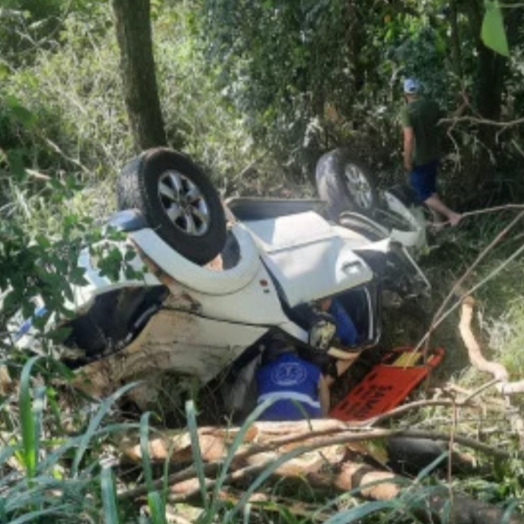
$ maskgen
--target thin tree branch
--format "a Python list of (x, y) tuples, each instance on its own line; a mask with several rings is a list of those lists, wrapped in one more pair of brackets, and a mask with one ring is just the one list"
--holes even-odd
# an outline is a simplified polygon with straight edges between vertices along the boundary
[(509, 121), (498, 121), (476, 117), (468, 116), (459, 116), (461, 117), (444, 118), (439, 121), (439, 125), (447, 124), (451, 124), (455, 125), (459, 123), (465, 122), (504, 128), (514, 127), (515, 126), (524, 124), (524, 118), (521, 118)]
[(524, 252), (524, 245), (518, 249), (507, 259), (498, 266), (492, 271), (482, 280), (477, 284), (462, 294), (454, 304), (438, 318), (414, 348), (414, 352), (421, 348), (424, 343), (428, 342), (429, 338), (434, 330), (452, 313), (459, 307), (466, 296), (471, 295), (493, 278), (515, 259)]
[(431, 334), (436, 327), (436, 323), (444, 311), (445, 307), (460, 288), (465, 280), (470, 276), (473, 271), (487, 255), (521, 219), (524, 215), (524, 211), (521, 211), (504, 229), (497, 234), (497, 235), (479, 255), (471, 265), (455, 283), (433, 317), (428, 331), (423, 350), (424, 356), (424, 362), (427, 362), (427, 359)]

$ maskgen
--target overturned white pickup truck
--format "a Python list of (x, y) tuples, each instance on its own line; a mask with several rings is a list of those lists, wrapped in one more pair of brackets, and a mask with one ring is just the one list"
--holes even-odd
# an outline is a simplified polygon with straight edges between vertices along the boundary
[[(375, 345), (380, 335), (381, 292), (384, 286), (394, 286), (402, 280), (401, 274), (423, 275), (410, 257), (403, 257), (405, 250), (385, 235), (366, 235), (366, 229), (355, 228), (355, 213), (344, 227), (344, 218), (338, 226), (322, 217), (323, 202), (316, 200), (277, 200), (237, 198), (223, 204), (206, 176), (186, 157), (168, 149), (160, 148), (143, 152), (122, 171), (118, 187), (119, 211), (109, 223), (125, 233), (125, 239), (111, 242), (124, 253), (133, 250), (129, 264), (144, 276), (128, 279), (123, 274), (115, 281), (101, 275), (95, 258), (86, 250), (79, 261), (88, 284), (74, 288), (74, 301), (66, 306), (76, 314), (63, 325), (70, 328), (61, 358), (79, 372), (79, 382), (92, 393), (103, 396), (131, 379), (153, 377), (160, 369), (207, 383), (249, 348), (259, 343), (270, 333), (278, 332), (313, 351), (328, 351), (335, 330), (326, 315), (316, 314), (311, 305), (321, 298), (338, 296), (359, 330), (359, 345)], [(18, 338), (22, 346), (32, 336), (27, 326)]]

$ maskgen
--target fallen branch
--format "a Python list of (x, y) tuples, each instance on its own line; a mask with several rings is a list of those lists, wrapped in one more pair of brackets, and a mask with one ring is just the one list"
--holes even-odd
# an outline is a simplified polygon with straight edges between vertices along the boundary
[[(306, 422), (288, 422), (284, 423), (256, 422), (247, 432), (243, 442), (235, 454), (233, 465), (245, 464), (254, 456), (279, 450), (284, 452), (293, 451), (303, 454), (335, 446), (345, 446), (364, 455), (370, 451), (360, 444), (369, 441), (396, 437), (413, 438), (421, 438), (439, 441), (449, 441), (449, 434), (418, 430), (397, 430), (379, 429), (360, 431), (356, 428), (348, 429), (348, 425), (338, 420), (311, 420), (311, 429)], [(202, 458), (207, 463), (203, 473), (208, 477), (215, 476), (227, 454), (229, 444), (240, 429), (200, 428), (198, 434)], [(191, 440), (188, 433), (168, 434), (150, 441), (149, 451), (150, 459), (154, 462), (164, 462), (168, 460), (176, 465), (192, 461)], [(499, 459), (507, 459), (512, 456), (507, 451), (496, 449), (470, 438), (455, 434), (454, 439), (456, 443)], [(127, 440), (122, 442), (120, 448), (124, 456), (133, 462), (140, 462), (142, 458), (140, 444)], [(193, 465), (181, 471), (170, 475), (167, 480), (169, 486), (195, 478), (196, 472)], [(145, 485), (118, 494), (119, 499), (135, 498), (148, 493)], [(153, 482), (154, 489), (160, 489), (164, 484), (164, 478)]]
[[(397, 437), (425, 439), (439, 441), (447, 441), (450, 437), (449, 433), (444, 433), (419, 430), (397, 429), (384, 429), (380, 428), (364, 431), (359, 431), (354, 429), (333, 431), (327, 437), (325, 432), (307, 431), (306, 433), (282, 438), (277, 440), (270, 438), (275, 433), (264, 434), (262, 423), (255, 423), (259, 432), (255, 441), (242, 444), (235, 456), (237, 460), (244, 460), (254, 455), (275, 450), (281, 448), (286, 450), (295, 449), (298, 444), (302, 444), (304, 453), (335, 445), (342, 445)], [(184, 434), (171, 437), (167, 435), (162, 438), (156, 438), (151, 441), (149, 453), (152, 462), (163, 462), (167, 459), (176, 464), (181, 464), (181, 457), (185, 461), (191, 461), (191, 442), (189, 436)], [(199, 429), (199, 442), (203, 458), (207, 462), (220, 462), (226, 457), (230, 440), (225, 430), (216, 430), (215, 434), (205, 433)], [(455, 441), (459, 444), (500, 459), (509, 459), (512, 455), (506, 451), (491, 447), (466, 436), (454, 435)], [(125, 457), (133, 462), (138, 462), (142, 459), (140, 444), (126, 444), (120, 446), (120, 448)], [(183, 445), (178, 447), (182, 440)]]
[(509, 375), (507, 370), (501, 363), (489, 361), (483, 356), (480, 346), (475, 337), (471, 329), (471, 323), (475, 301), (470, 295), (463, 300), (459, 329), (462, 338), (468, 350), (470, 360), (474, 367), (482, 371), (492, 374), (494, 378), (493, 384), (497, 387), (498, 391), (504, 395), (510, 395), (524, 392), (524, 380), (513, 382), (509, 382)]
[[(250, 486), (237, 503), (238, 508), (249, 502), (251, 495), (262, 483), (264, 479), (291, 482), (305, 482), (313, 488), (344, 493), (351, 492), (372, 500), (389, 500), (402, 496), (404, 487), (409, 483), (408, 479), (370, 466), (361, 461), (366, 449), (358, 442), (394, 437), (429, 438), (436, 440), (448, 440), (450, 435), (422, 431), (377, 429), (369, 431), (346, 430), (334, 436), (318, 438), (314, 429), (326, 430), (332, 421), (313, 420), (311, 424), (313, 429), (303, 436), (304, 440), (300, 445), (282, 445), (290, 437), (282, 437), (277, 445), (271, 440), (278, 431), (279, 423), (255, 422), (246, 435), (247, 447), (240, 445), (231, 464), (231, 469), (222, 481), (219, 473), (233, 435), (238, 435), (239, 427), (228, 430), (217, 428), (202, 428), (197, 432), (202, 456), (206, 490), (214, 489), (218, 497), (228, 484)], [(490, 523), (501, 522), (502, 512), (490, 506), (457, 496), (451, 510), (457, 524), (486, 522)], [(198, 501), (202, 493), (196, 477), (196, 469), (192, 467), (171, 476), (167, 479), (170, 503)], [(441, 494), (435, 495), (434, 491), (420, 492), (419, 496), (424, 508), (423, 519), (429, 522), (437, 522), (450, 493), (444, 489)], [(455, 435), (455, 441), (491, 453), (500, 458), (507, 458), (509, 454), (500, 450), (495, 450), (476, 441)], [(281, 423), (283, 434), (307, 431), (308, 423)], [(167, 449), (174, 449), (174, 455), (184, 450), (179, 449), (182, 441), (187, 442), (183, 435), (177, 434), (173, 440), (165, 438)], [(120, 499), (128, 499), (147, 494), (147, 486), (118, 494)], [(140, 445), (135, 445), (127, 448), (127, 456), (140, 461)], [(164, 478), (153, 483), (153, 490), (163, 487)], [(222, 445), (211, 444), (210, 436), (222, 439)], [(224, 453), (221, 459), (216, 459), (216, 452), (220, 447)], [(413, 498), (419, 491), (408, 490), (409, 497)], [(478, 515), (490, 515), (494, 516), (479, 520)], [(522, 523), (515, 517), (507, 522)], [(474, 520), (470, 520), (471, 512), (477, 515)], [(151, 459), (156, 460), (160, 459), (151, 453)], [(156, 445), (151, 447), (151, 451), (158, 450)], [(216, 461), (209, 464), (210, 456)], [(210, 444), (213, 451), (209, 456)]]
[(470, 295), (463, 300), (459, 329), (463, 341), (467, 348), (470, 361), (474, 367), (481, 371), (489, 373), (494, 377), (497, 382), (508, 382), (508, 373), (505, 367), (499, 363), (486, 360), (482, 354), (480, 347), (476, 339), (471, 330), (471, 323), (473, 311), (473, 307), (475, 303), (474, 299)]
[(513, 427), (519, 437), (520, 443), (520, 448), (524, 450), (524, 421), (516, 409), (514, 409), (511, 403), (510, 395), (524, 392), (524, 380), (516, 382), (509, 382), (509, 375), (507, 369), (501, 364), (497, 362), (489, 361), (483, 356), (480, 346), (475, 337), (471, 329), (471, 323), (475, 301), (470, 295), (464, 299), (462, 304), (461, 317), (459, 325), (459, 330), (464, 343), (468, 351), (470, 361), (474, 367), (481, 371), (489, 373), (494, 377), (498, 391), (503, 394), (505, 398), (509, 416)]

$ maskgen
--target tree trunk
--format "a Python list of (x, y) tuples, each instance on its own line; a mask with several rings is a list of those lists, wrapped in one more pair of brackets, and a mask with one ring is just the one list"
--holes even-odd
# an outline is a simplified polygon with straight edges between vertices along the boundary
[(152, 35), (150, 19), (150, 0), (112, 0), (118, 42), (121, 55), (121, 66), (126, 105), (135, 147), (137, 151), (167, 144), (157, 87), (152, 42)]
[(462, 81), (463, 77), (461, 45), (458, 23), (458, 19), (457, 0), (451, 0), (450, 5), (450, 12), (449, 19), (451, 31), (450, 36), (450, 48), (453, 66), (454, 71), (460, 81)]
[[(504, 79), (507, 68), (507, 60), (502, 56), (487, 48), (481, 40), (481, 31), (484, 13), (484, 4), (482, 0), (463, 0), (462, 6), (469, 21), (470, 27), (476, 46), (478, 55), (477, 60), (477, 79), (475, 87), (474, 100), (478, 112), (483, 118), (491, 120), (500, 120)], [(477, 191), (479, 186), (483, 186), (490, 179), (493, 168), (493, 153), (496, 147), (496, 129), (492, 126), (482, 125), (478, 131), (478, 137), (482, 145), (476, 158), (468, 182), (470, 193)]]

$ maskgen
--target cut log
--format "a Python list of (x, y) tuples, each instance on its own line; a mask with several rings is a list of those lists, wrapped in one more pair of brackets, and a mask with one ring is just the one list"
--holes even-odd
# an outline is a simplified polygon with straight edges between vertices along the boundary
[[(321, 419), (308, 422), (256, 422), (245, 432), (241, 443), (235, 451), (222, 490), (228, 485), (245, 486), (260, 473), (272, 468), (269, 482), (306, 482), (315, 490), (331, 493), (357, 492), (363, 498), (374, 500), (389, 500), (401, 496), (405, 486), (411, 486), (410, 495), (412, 499), (413, 487), (408, 479), (376, 466), (382, 458), (369, 447), (369, 440), (388, 438), (392, 436), (432, 436), (426, 433), (375, 429), (363, 431), (336, 420)], [(198, 429), (198, 437), (206, 480), (206, 489), (214, 489), (219, 472), (231, 449), (231, 444), (239, 434), (240, 428), (217, 428), (207, 427)], [(150, 459), (155, 462), (163, 462), (167, 459), (179, 466), (192, 463), (191, 440), (187, 432), (171, 432), (150, 441)], [(503, 516), (503, 512), (491, 506), (468, 499), (455, 496), (451, 511), (455, 524), (499, 523)], [(199, 501), (201, 494), (194, 466), (169, 476), (170, 501), (174, 503)], [(449, 492), (443, 488), (442, 495), (431, 492), (421, 494), (417, 512), (422, 520), (429, 522), (441, 522), (440, 517), (449, 502)], [(141, 449), (137, 441), (128, 436), (121, 444), (121, 450), (127, 459), (141, 461)], [(147, 494), (146, 486), (119, 494), (119, 498), (134, 498)], [(512, 524), (524, 524), (523, 520), (515, 517), (507, 521)], [(435, 435), (434, 439), (445, 439), (446, 435)], [(163, 478), (157, 482), (163, 485)]]
[[(256, 422), (246, 431), (240, 446), (236, 449), (224, 482), (220, 487), (223, 492), (229, 485), (245, 487), (262, 472), (270, 474), (267, 482), (307, 482), (312, 489), (330, 493), (344, 493), (352, 491), (367, 499), (385, 501), (402, 496), (404, 487), (410, 486), (409, 496), (412, 501), (416, 490), (410, 480), (376, 466), (375, 454), (369, 445), (369, 440), (416, 433), (378, 429), (367, 430), (349, 429), (347, 424), (333, 420), (314, 420), (309, 422)], [(207, 428), (198, 429), (198, 440), (203, 462), (206, 490), (215, 488), (219, 474), (230, 451), (233, 440), (238, 437), (240, 428)], [(455, 524), (495, 524), (502, 520), (503, 512), (495, 507), (452, 494), (454, 499), (450, 510)], [(150, 458), (154, 461), (164, 461), (171, 449), (171, 462), (181, 467), (192, 462), (191, 440), (187, 432), (168, 434), (150, 441)], [(170, 502), (200, 502), (201, 492), (195, 469), (191, 467), (168, 477)], [(440, 515), (446, 515), (450, 492), (444, 487), (441, 493), (421, 490), (417, 513), (424, 522), (442, 522)], [(129, 437), (120, 446), (126, 458), (136, 461), (142, 460), (140, 445)], [(146, 486), (120, 494), (119, 498), (135, 498), (147, 494)], [(523, 524), (524, 520), (514, 517), (506, 522), (513, 524)], [(247, 503), (250, 498), (246, 496), (239, 504)], [(446, 436), (438, 435), (439, 440)]]

